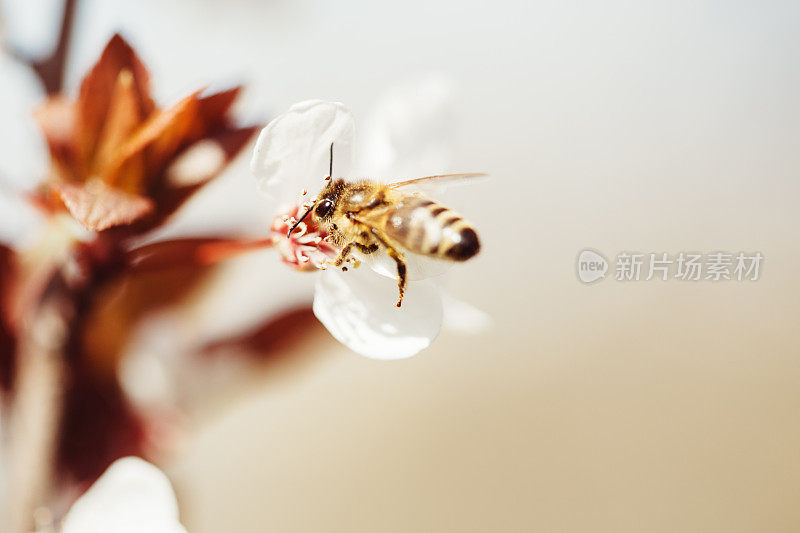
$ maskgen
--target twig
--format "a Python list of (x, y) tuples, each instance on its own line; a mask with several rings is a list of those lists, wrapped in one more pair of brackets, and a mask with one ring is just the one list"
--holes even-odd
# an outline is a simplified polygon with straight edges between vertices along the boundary
[[(64, 371), (62, 353), (68, 334), (69, 313), (74, 309), (57, 292), (42, 301), (21, 337), (18, 349), (18, 370), (9, 422), (7, 455), (9, 472), (9, 493), (4, 503), (6, 519), (2, 531), (10, 533), (24, 533), (31, 530), (36, 509), (47, 501), (51, 485), (56, 440), (61, 412)], [(63, 88), (68, 54), (77, 4), (77, 0), (65, 0), (59, 33), (55, 48), (49, 56), (38, 60), (28, 57), (12, 46), (10, 53), (32, 68), (49, 95), (60, 92)]]
[(12, 55), (32, 68), (42, 83), (48, 95), (60, 92), (63, 88), (66, 66), (66, 60), (71, 39), (74, 17), (77, 6), (77, 0), (65, 0), (63, 10), (59, 36), (55, 48), (49, 56), (39, 60), (30, 58), (12, 46), (11, 51)]
[(12, 408), (9, 427), (8, 453), (10, 476), (9, 493), (6, 499), (8, 522), (2, 530), (10, 533), (24, 533), (32, 530), (35, 510), (47, 501), (51, 484), (55, 444), (61, 410), (61, 392), (63, 388), (63, 367), (62, 352), (67, 338), (70, 307), (64, 298), (54, 295), (43, 302), (32, 319), (22, 338), (18, 352), (19, 367), (15, 388), (15, 398)]

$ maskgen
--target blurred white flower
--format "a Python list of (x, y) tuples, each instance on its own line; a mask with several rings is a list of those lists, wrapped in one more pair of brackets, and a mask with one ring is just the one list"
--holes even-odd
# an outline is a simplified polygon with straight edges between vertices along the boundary
[(75, 502), (63, 520), (62, 533), (138, 533), (142, 532), (155, 533), (186, 533), (185, 528), (179, 523), (177, 501), (168, 479), (158, 468), (139, 458), (127, 457), (114, 462), (86, 493)]
[(19, 248), (30, 245), (42, 227), (42, 217), (30, 204), (20, 198), (21, 191), (33, 189), (46, 174), (47, 151), (33, 116), (34, 108), (42, 102), (44, 91), (33, 73), (29, 68), (13, 58), (0, 48), (0, 108), (0, 143), (3, 147), (3, 155), (0, 159), (0, 242)]
[(36, 107), (40, 106), (45, 96), (44, 90), (32, 70), (0, 48), (0, 91), (0, 140), (3, 146), (3, 156), (0, 160), (0, 178), (9, 188), (31, 190), (46, 176), (48, 159), (47, 149), (33, 114)]
[[(446, 157), (443, 138), (450, 116), (444, 112), (445, 87), (439, 80), (415, 85), (400, 91), (380, 105), (371, 129), (374, 134), (368, 142), (370, 158), (355, 159), (355, 122), (349, 111), (340, 103), (312, 101), (298, 103), (268, 124), (260, 134), (251, 164), (260, 186), (272, 201), (271, 210), (279, 215), (273, 226), (273, 235), (285, 260), (302, 269), (315, 266), (324, 269), (316, 282), (313, 308), (316, 316), (335, 338), (357, 353), (376, 359), (398, 359), (412, 356), (428, 346), (439, 333), (444, 316), (441, 293), (436, 283), (425, 279), (442, 273), (450, 263), (410, 254), (406, 256), (409, 280), (402, 309), (394, 306), (397, 289), (394, 262), (380, 253), (380, 259), (366, 261), (372, 270), (352, 268), (346, 272), (324, 266), (323, 258), (335, 256), (325, 240), (326, 235), (311, 223), (301, 222), (299, 234), (286, 237), (286, 231), (297, 220), (299, 208), (308, 207), (314, 199), (307, 198), (323, 188), (329, 172), (330, 147), (333, 142), (333, 175), (355, 177), (364, 169), (369, 169), (372, 176), (389, 181), (414, 177), (395, 173), (399, 167), (406, 171), (413, 168), (429, 174), (442, 170)], [(414, 166), (415, 156), (424, 163), (443, 165), (424, 170)]]
[(450, 104), (452, 93), (449, 80), (441, 76), (432, 75), (425, 78), (396, 86), (384, 93), (366, 118), (358, 155), (358, 171), (364, 175), (378, 176), (391, 181), (443, 172), (449, 168), (456, 125), (455, 114)]

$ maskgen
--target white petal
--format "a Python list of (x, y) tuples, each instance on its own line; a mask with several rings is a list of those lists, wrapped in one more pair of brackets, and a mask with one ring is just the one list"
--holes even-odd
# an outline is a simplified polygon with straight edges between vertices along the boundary
[(0, 160), (0, 180), (2, 184), (15, 189), (33, 189), (46, 174), (49, 158), (44, 140), (33, 116), (34, 109), (40, 105), (44, 95), (40, 84), (30, 69), (0, 51), (0, 129), (0, 143), (3, 147), (2, 156)]
[(43, 57), (50, 53), (55, 46), (63, 8), (63, 2), (56, 0), (31, 0), (24, 2), (2, 2), (2, 36), (4, 44), (9, 43), (30, 57)]
[(361, 355), (377, 359), (396, 359), (410, 357), (427, 347), (438, 334), (442, 321), (442, 304), (437, 285), (428, 281), (413, 282), (408, 284), (401, 309), (394, 306), (398, 295), (396, 281), (375, 274), (367, 269), (361, 268), (345, 272), (329, 269), (321, 273), (318, 278), (313, 306), (315, 315), (336, 339)]
[(178, 522), (178, 508), (176, 498), (167, 477), (154, 466), (141, 459), (130, 457), (115, 461), (108, 469), (84, 495), (76, 501), (65, 517), (63, 524), (63, 533), (139, 533), (145, 531), (152, 533), (185, 533), (185, 528)]
[(0, 51), (0, 105), (0, 143), (3, 147), (3, 154), (0, 158), (0, 241), (18, 248), (28, 247), (43, 227), (43, 216), (17, 193), (21, 191), (34, 188), (45, 174), (49, 159), (44, 141), (33, 117), (33, 109), (41, 103), (43, 91), (35, 76), (30, 69)]
[(484, 332), (493, 326), (493, 320), (490, 315), (470, 304), (464, 301), (454, 297), (446, 291), (441, 292), (444, 314), (443, 325), (446, 329), (466, 334), (476, 334)]
[(381, 99), (365, 125), (364, 145), (359, 154), (359, 174), (379, 177), (388, 181), (395, 181), (435, 174), (448, 170), (452, 150), (451, 145), (454, 130), (453, 113), (450, 102), (450, 83), (442, 77), (435, 76), (391, 90)]
[(351, 114), (342, 104), (313, 100), (296, 104), (268, 124), (260, 133), (251, 163), (251, 168), (257, 179), (261, 189), (280, 203), (294, 203), (303, 188), (314, 194), (324, 186), (329, 169), (329, 146), (334, 142), (334, 176), (345, 176), (351, 174), (355, 133), (354, 121)]

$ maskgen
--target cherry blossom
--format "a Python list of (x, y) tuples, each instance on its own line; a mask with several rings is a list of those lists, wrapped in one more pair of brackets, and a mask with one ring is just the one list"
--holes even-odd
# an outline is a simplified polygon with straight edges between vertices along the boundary
[(87, 492), (76, 501), (67, 513), (62, 524), (62, 533), (122, 533), (146, 531), (153, 533), (185, 533), (186, 531), (179, 521), (177, 500), (167, 477), (157, 468), (144, 460), (133, 457), (127, 457), (115, 461)]
[[(436, 80), (396, 93), (379, 109), (369, 130), (373, 133), (362, 145), (370, 147), (367, 158), (356, 153), (355, 123), (351, 114), (343, 104), (315, 100), (298, 103), (268, 124), (260, 134), (250, 166), (261, 188), (270, 199), (272, 211), (278, 214), (272, 228), (274, 237), (290, 253), (282, 252), (283, 259), (308, 271), (310, 264), (321, 269), (315, 288), (313, 309), (316, 316), (335, 338), (359, 354), (378, 359), (397, 359), (413, 356), (428, 346), (439, 333), (445, 315), (440, 288), (431, 278), (444, 272), (451, 263), (406, 253), (410, 280), (402, 308), (395, 308), (397, 289), (394, 262), (383, 254), (374, 259), (363, 256), (341, 270), (328, 266), (323, 259), (334, 255), (322, 235), (302, 221), (299, 234), (287, 236), (284, 230), (297, 220), (299, 210), (312, 204), (314, 194), (323, 188), (329, 176), (330, 150), (333, 143), (333, 177), (355, 178), (365, 169), (375, 172), (383, 169), (387, 174), (371, 174), (370, 179), (407, 179), (414, 176), (393, 174), (390, 169), (426, 171), (414, 165), (414, 158), (443, 165), (441, 142), (449, 117), (442, 113), (443, 85)], [(441, 165), (426, 169), (428, 174), (442, 170)], [(321, 244), (325, 249), (313, 250), (313, 242)], [(358, 268), (360, 261), (368, 267)]]

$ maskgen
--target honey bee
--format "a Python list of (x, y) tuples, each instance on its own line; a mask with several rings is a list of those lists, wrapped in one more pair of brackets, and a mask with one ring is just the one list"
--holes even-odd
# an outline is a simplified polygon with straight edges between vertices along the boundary
[(399, 296), (395, 307), (401, 307), (407, 280), (406, 253), (417, 254), (446, 261), (463, 262), (475, 256), (481, 250), (477, 233), (470, 223), (454, 211), (414, 191), (416, 187), (485, 176), (479, 173), (435, 175), (389, 184), (368, 180), (349, 182), (341, 178), (333, 179), (333, 147), (331, 144), (331, 160), (327, 184), (301, 218), (289, 229), (288, 236), (308, 215), (330, 235), (329, 240), (341, 250), (333, 263), (337, 267), (341, 267), (355, 249), (366, 256), (383, 250), (396, 262)]

